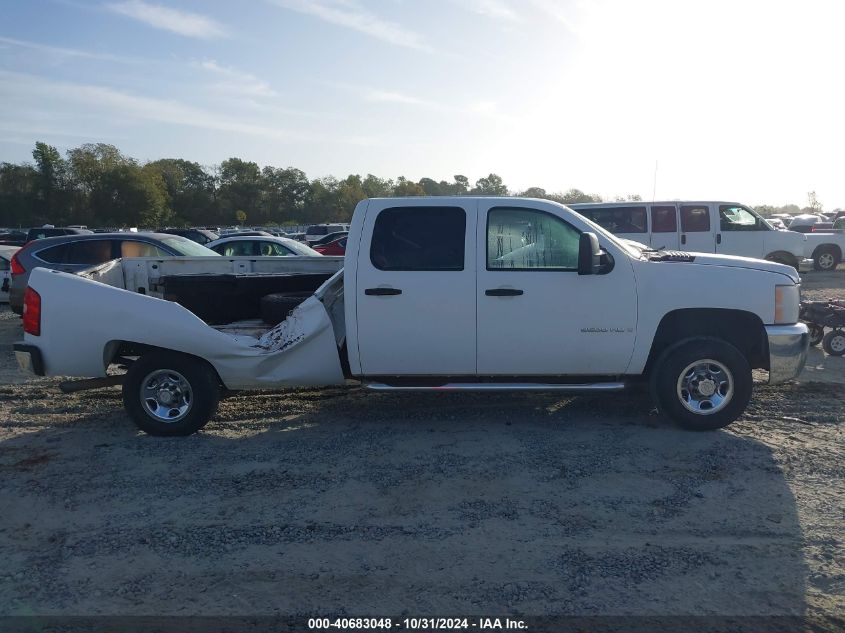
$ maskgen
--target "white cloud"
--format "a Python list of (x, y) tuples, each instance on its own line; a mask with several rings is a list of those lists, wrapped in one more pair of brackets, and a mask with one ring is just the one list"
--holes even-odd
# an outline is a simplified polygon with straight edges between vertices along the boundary
[(470, 10), (476, 13), (490, 18), (507, 22), (522, 22), (521, 16), (504, 0), (459, 0), (461, 4)]
[(268, 83), (258, 78), (253, 74), (241, 71), (230, 67), (222, 66), (213, 60), (206, 60), (194, 65), (226, 79), (213, 85), (216, 89), (229, 94), (233, 93), (258, 97), (269, 97), (277, 94)]
[(326, 22), (363, 33), (371, 37), (396, 45), (426, 51), (432, 51), (421, 35), (405, 28), (398, 24), (381, 18), (363, 8), (356, 0), (270, 0), (275, 4), (280, 7), (301, 13), (314, 16)]
[(234, 133), (281, 140), (316, 140), (313, 136), (299, 132), (294, 132), (261, 122), (251, 123), (240, 117), (228, 116), (177, 101), (135, 95), (96, 85), (56, 81), (37, 76), (0, 71), (0, 81), (11, 90), (17, 99), (28, 98), (44, 107), (50, 107), (56, 103), (61, 104), (62, 111), (66, 111), (70, 104), (80, 104), (91, 110), (105, 112), (124, 123), (142, 120)]
[(200, 14), (187, 12), (156, 4), (152, 4), (141, 0), (127, 0), (122, 2), (106, 4), (106, 8), (114, 12), (129, 17), (159, 29), (165, 30), (185, 36), (203, 39), (207, 39), (226, 36), (226, 31), (223, 26), (211, 18)]
[(571, 0), (529, 0), (540, 11), (551, 17), (563, 25), (569, 30), (574, 33), (578, 30), (576, 22), (576, 8), (587, 6), (583, 1), (577, 4)]
[(144, 61), (139, 59), (125, 57), (104, 53), (93, 52), (82, 50), (51, 46), (45, 44), (0, 36), (0, 43), (45, 53), (63, 58), (75, 58), (92, 59), (128, 63), (138, 63)]

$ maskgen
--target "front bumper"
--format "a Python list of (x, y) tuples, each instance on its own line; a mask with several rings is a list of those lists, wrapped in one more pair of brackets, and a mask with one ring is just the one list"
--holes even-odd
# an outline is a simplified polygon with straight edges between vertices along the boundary
[(784, 382), (798, 376), (803, 369), (806, 361), (809, 344), (809, 334), (807, 326), (803, 323), (797, 323), (792, 325), (777, 325), (765, 326), (768, 341), (769, 357), (769, 384), (776, 384)]
[(14, 343), (13, 348), (19, 368), (25, 372), (32, 373), (38, 376), (45, 376), (43, 358), (39, 349), (35, 346), (22, 343)]

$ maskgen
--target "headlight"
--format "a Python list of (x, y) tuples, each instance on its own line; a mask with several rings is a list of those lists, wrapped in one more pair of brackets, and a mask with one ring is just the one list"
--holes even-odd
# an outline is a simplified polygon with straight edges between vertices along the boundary
[(799, 315), (800, 293), (800, 285), (792, 284), (790, 285), (779, 285), (775, 286), (774, 318), (773, 324), (791, 324), (797, 322)]

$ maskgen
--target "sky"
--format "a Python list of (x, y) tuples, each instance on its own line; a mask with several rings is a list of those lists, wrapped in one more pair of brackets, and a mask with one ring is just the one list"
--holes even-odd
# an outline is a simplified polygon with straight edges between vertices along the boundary
[(233, 156), (277, 167), (298, 166), (311, 178), (373, 173), (379, 177), (448, 180), (461, 173), (473, 181), (494, 171), (514, 192), (536, 186), (556, 193), (573, 187), (608, 198), (639, 193), (644, 199), (726, 199), (752, 204), (805, 204), (812, 190), (827, 210), (845, 206), (845, 50), (841, 36), (845, 7), (841, 0), (706, 0), (215, 0), (0, 0), (0, 161), (29, 162), (35, 141), (44, 141), (62, 150), (93, 142), (111, 143), (140, 161), (176, 156), (211, 166)]

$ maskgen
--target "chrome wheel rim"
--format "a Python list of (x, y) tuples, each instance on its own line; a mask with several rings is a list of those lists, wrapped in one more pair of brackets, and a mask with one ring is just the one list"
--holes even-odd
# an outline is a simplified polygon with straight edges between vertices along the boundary
[(724, 409), (731, 400), (734, 393), (734, 381), (730, 370), (721, 362), (711, 359), (701, 359), (689, 364), (680, 374), (677, 383), (677, 395), (680, 401), (687, 410), (698, 415), (711, 415)]
[(148, 415), (159, 421), (167, 423), (174, 423), (184, 418), (190, 410), (193, 402), (192, 391), (190, 385), (183, 375), (173, 370), (161, 369), (152, 372), (145, 377), (141, 384), (140, 397), (141, 403)]
[(834, 259), (833, 255), (829, 253), (821, 254), (818, 259), (820, 268), (826, 269), (831, 268), (834, 264)]
[(832, 337), (830, 341), (830, 347), (832, 351), (838, 352), (842, 352), (845, 348), (845, 335), (837, 335)]

